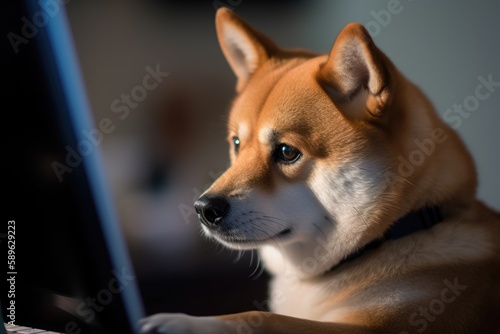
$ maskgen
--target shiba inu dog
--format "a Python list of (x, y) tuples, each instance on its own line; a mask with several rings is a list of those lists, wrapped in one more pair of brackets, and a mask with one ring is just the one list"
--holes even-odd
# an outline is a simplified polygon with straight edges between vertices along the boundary
[(217, 11), (216, 28), (222, 50), (237, 78), (237, 95), (230, 111), (229, 132), (231, 167), (194, 203), (206, 235), (233, 249), (258, 249), (266, 268), (274, 275), (268, 303), (271, 313), (255, 302), (257, 310), (239, 314), (208, 317), (197, 317), (181, 314), (159, 314), (143, 320), (142, 329), (144, 333), (390, 333), (500, 333), (500, 215), (475, 199), (476, 177), (473, 161), (458, 135), (442, 121), (424, 94), (401, 74), (383, 52), (376, 47), (368, 33), (360, 24), (350, 23), (341, 31), (328, 55), (318, 55), (306, 51), (282, 49), (229, 10), (222, 8)]

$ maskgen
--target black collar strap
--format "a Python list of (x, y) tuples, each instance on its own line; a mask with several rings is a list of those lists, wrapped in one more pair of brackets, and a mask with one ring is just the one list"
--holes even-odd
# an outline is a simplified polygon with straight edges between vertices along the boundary
[(384, 233), (383, 237), (375, 240), (349, 255), (331, 268), (328, 272), (330, 272), (362, 255), (367, 251), (378, 247), (384, 242), (388, 240), (396, 240), (418, 231), (429, 229), (443, 221), (442, 211), (438, 207), (425, 207), (417, 211), (413, 211), (407, 214), (398, 220)]

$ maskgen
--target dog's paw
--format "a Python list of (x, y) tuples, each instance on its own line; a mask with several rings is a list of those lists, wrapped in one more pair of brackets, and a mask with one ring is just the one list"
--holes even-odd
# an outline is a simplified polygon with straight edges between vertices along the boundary
[(215, 318), (207, 317), (196, 317), (178, 313), (174, 313), (172, 314), (157, 314), (143, 319), (139, 322), (141, 334), (203, 334), (220, 333), (221, 327), (221, 321)]

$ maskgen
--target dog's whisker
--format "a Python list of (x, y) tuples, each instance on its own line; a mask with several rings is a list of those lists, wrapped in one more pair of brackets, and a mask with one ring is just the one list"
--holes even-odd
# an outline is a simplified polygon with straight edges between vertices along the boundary
[(249, 267), (251, 267), (253, 263), (254, 255), (255, 251), (254, 253), (254, 250), (251, 250), (250, 253), (250, 260)]
[(265, 218), (266, 218), (279, 220), (284, 222), (286, 223), (287, 221), (283, 219), (276, 217), (265, 215), (261, 216)]
[(251, 255), (249, 267), (251, 267), (253, 263), (254, 255), (256, 258), (255, 267), (251, 274), (247, 277), (252, 277), (253, 280), (255, 280), (262, 276), (263, 273), (265, 268), (262, 266), (261, 261), (259, 254), (259, 253), (254, 250), (251, 250)]
[(240, 261), (242, 257), (243, 251), (241, 250), (237, 250), (237, 252), (238, 252), (236, 257), (234, 261), (233, 259), (233, 263), (236, 263)]
[[(264, 271), (264, 268), (259, 262), (256, 267), (256, 270), (260, 268), (260, 269), (256, 276), (251, 279), (256, 280), (261, 277)], [(254, 270), (254, 272), (250, 277), (256, 272)]]
[(265, 214), (261, 214), (261, 216), (257, 218), (262, 219), (264, 219), (269, 220), (276, 223), (280, 223), (278, 221), (285, 223), (287, 226), (288, 224), (289, 223), (285, 220), (281, 218), (267, 215)]
[(258, 218), (257, 219), (257, 220), (262, 222), (267, 226), (271, 227), (273, 226), (266, 223), (269, 222), (270, 222), (276, 225), (283, 227), (287, 227), (287, 225), (280, 222), (276, 222), (276, 221), (270, 219)]

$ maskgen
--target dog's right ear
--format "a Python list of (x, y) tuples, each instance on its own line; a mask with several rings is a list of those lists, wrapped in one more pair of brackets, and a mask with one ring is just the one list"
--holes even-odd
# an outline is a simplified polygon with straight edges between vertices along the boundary
[(216, 12), (216, 27), (218, 39), (222, 50), (233, 71), (237, 77), (237, 92), (241, 92), (246, 85), (250, 77), (260, 65), (262, 65), (277, 49), (276, 45), (261, 33), (256, 30), (229, 9), (222, 7)]
[(380, 118), (390, 101), (390, 80), (388, 66), (388, 61), (385, 56), (375, 45), (367, 30), (358, 23), (350, 23), (341, 31), (334, 44), (327, 60), (321, 67), (319, 73), (319, 80), (326, 92), (347, 118), (358, 120)]

